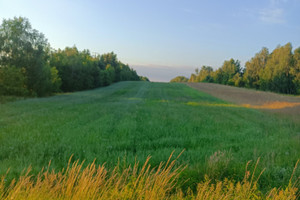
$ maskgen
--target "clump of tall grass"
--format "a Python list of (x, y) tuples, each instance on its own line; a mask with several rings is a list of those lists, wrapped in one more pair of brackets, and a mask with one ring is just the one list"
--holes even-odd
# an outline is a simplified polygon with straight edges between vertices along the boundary
[(279, 188), (274, 188), (266, 194), (262, 194), (257, 187), (258, 180), (261, 174), (255, 179), (255, 168), (252, 174), (246, 168), (245, 179), (241, 182), (235, 182), (225, 179), (214, 184), (208, 179), (198, 184), (196, 193), (190, 190), (184, 193), (181, 191), (177, 183), (180, 173), (186, 168), (183, 166), (176, 167), (176, 161), (178, 157), (172, 160), (173, 155), (172, 153), (167, 162), (161, 162), (158, 167), (152, 168), (149, 163), (150, 156), (141, 167), (138, 162), (134, 165), (121, 170), (119, 164), (111, 171), (106, 169), (104, 165), (97, 166), (94, 162), (84, 168), (82, 163), (69, 161), (67, 168), (58, 172), (46, 170), (42, 170), (36, 177), (30, 175), (30, 167), (18, 180), (14, 180), (7, 186), (5, 186), (5, 177), (3, 176), (0, 183), (0, 199), (76, 199), (151, 199), (236, 199), (297, 199), (297, 188), (295, 184), (292, 184), (292, 177), (288, 186)]
[(207, 159), (207, 170), (206, 172), (209, 177), (213, 177), (217, 179), (221, 177), (225, 174), (229, 167), (230, 161), (234, 160), (233, 159), (233, 157), (231, 151), (218, 151), (213, 154)]
[[(207, 179), (201, 183), (198, 184), (196, 194), (191, 194), (192, 199), (202, 200), (207, 199), (225, 199), (223, 200), (232, 199), (276, 199), (280, 200), (287, 199), (296, 199), (300, 196), (297, 195), (298, 187), (297, 189), (298, 179), (292, 184), (293, 175), (291, 177), (289, 185), (285, 187), (278, 188), (274, 188), (265, 194), (262, 193), (258, 188), (258, 181), (264, 170), (259, 174), (257, 178), (255, 178), (255, 173), (257, 166), (260, 160), (258, 159), (252, 173), (247, 169), (250, 162), (248, 162), (246, 166), (245, 175), (243, 181), (239, 182), (235, 182), (231, 180), (226, 179), (222, 181), (218, 181), (216, 184), (211, 184), (211, 180)], [(297, 162), (293, 173), (294, 174), (298, 164)]]

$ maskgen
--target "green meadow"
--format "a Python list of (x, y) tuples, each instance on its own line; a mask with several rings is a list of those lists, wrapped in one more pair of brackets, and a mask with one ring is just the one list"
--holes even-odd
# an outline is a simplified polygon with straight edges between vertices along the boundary
[[(124, 82), (120, 82), (107, 87), (81, 92), (67, 93), (45, 98), (33, 98), (0, 104), (0, 175), (5, 174), (10, 169), (6, 179), (11, 179), (19, 176), (23, 170), (31, 166), (33, 174), (37, 173), (51, 161), (50, 167), (60, 170), (66, 166), (71, 155), (73, 160), (83, 161), (87, 164), (96, 159), (97, 164), (104, 164), (108, 167), (115, 166), (118, 162), (125, 167), (137, 161), (144, 162), (150, 154), (150, 163), (154, 168), (162, 161), (166, 161), (175, 149), (175, 156), (184, 151), (177, 163), (188, 166), (181, 175), (182, 187), (192, 187), (205, 178), (205, 173), (210, 179), (221, 180), (228, 178), (234, 180), (242, 180), (244, 176), (246, 163), (251, 160), (249, 167), (253, 168), (258, 158), (260, 158), (256, 174), (265, 169), (258, 183), (262, 189), (287, 185), (292, 174), (295, 164), (300, 157), (300, 124), (286, 116), (276, 115), (258, 110), (240, 107), (223, 101), (179, 83)], [(300, 170), (297, 169), (295, 178), (300, 175)]]

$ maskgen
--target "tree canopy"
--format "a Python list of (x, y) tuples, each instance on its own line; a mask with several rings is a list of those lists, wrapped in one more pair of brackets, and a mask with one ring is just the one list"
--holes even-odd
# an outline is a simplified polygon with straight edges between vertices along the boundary
[[(15, 68), (15, 76), (26, 76), (22, 78), (25, 85), (23, 89), (28, 91), (22, 93), (28, 93), (40, 96), (43, 96), (51, 93), (51, 74), (50, 67), (47, 61), (49, 54), (49, 45), (43, 34), (32, 28), (27, 18), (18, 17), (13, 18), (15, 19), (7, 20), (4, 19), (0, 27), (0, 63), (2, 74), (3, 75), (8, 73), (4, 71), (8, 71), (12, 72), (12, 68)], [(5, 83), (2, 87), (5, 91), (14, 84), (12, 80)], [(0, 78), (7, 80), (10, 78), (1, 76)]]
[(75, 47), (67, 47), (63, 50), (59, 49), (58, 50), (52, 49), (51, 51), (50, 45), (44, 35), (37, 30), (33, 29), (28, 19), (21, 17), (16, 17), (12, 19), (4, 19), (0, 27), (0, 95), (14, 95), (23, 96), (27, 95), (34, 96), (44, 96), (52, 94), (54, 92), (69, 92), (90, 89), (109, 85), (115, 82), (132, 80), (136, 81), (141, 80), (149, 80), (145, 77), (139, 77), (136, 72), (127, 65), (117, 59), (117, 55), (112, 52), (97, 56), (92, 56), (89, 50), (80, 51)]
[(250, 61), (246, 62), (245, 67), (245, 73), (243, 79), (244, 77), (245, 84), (247, 87), (259, 89), (260, 85), (260, 77), (264, 70), (269, 56), (269, 52), (267, 48), (263, 47), (261, 51), (254, 56)]
[(226, 60), (221, 67), (215, 70), (212, 67), (202, 66), (201, 70), (197, 69), (190, 76), (189, 82), (211, 82), (228, 85), (231, 85), (239, 87), (245, 87), (271, 91), (289, 94), (300, 94), (300, 48), (295, 49), (293, 53), (291, 43), (288, 43), (283, 46), (279, 46), (270, 53), (268, 49), (265, 47), (246, 63), (244, 68), (242, 68), (239, 61), (232, 58), (230, 60)]
[(178, 76), (176, 77), (169, 81), (172, 82), (188, 82), (189, 79), (183, 76)]

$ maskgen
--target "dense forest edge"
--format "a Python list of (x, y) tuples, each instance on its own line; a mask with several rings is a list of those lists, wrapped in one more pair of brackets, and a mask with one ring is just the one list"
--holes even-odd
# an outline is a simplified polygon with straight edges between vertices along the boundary
[(170, 82), (202, 82), (215, 83), (240, 87), (253, 88), (259, 90), (288, 94), (300, 94), (300, 47), (292, 51), (292, 43), (288, 43), (283, 46), (279, 46), (271, 52), (265, 47), (252, 58), (246, 62), (244, 67), (241, 67), (240, 61), (232, 58), (229, 60), (225, 60), (222, 66), (215, 70), (210, 66), (202, 66), (200, 70), (197, 68), (194, 73), (191, 74), (190, 79), (183, 76), (178, 76), (172, 79)]
[(52, 95), (53, 93), (64, 92), (82, 91), (109, 85), (115, 82), (124, 81), (150, 81), (145, 77), (139, 76), (136, 71), (117, 59), (117, 55), (112, 52), (100, 55), (92, 55), (89, 50), (80, 51), (74, 46), (56, 50), (52, 48), (43, 34), (33, 28), (27, 18), (19, 17), (15, 17), (12, 19), (3, 19), (0, 29), (0, 96), (18, 96), (16, 97), (37, 96), (39, 97)]

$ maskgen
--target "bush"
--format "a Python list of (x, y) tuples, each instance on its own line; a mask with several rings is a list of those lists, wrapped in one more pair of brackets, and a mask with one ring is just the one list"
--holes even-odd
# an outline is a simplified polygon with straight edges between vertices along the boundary
[(29, 92), (26, 85), (27, 80), (26, 77), (26, 71), (24, 68), (8, 67), (0, 67), (0, 95), (7, 95), (22, 96), (26, 96), (30, 93)]

